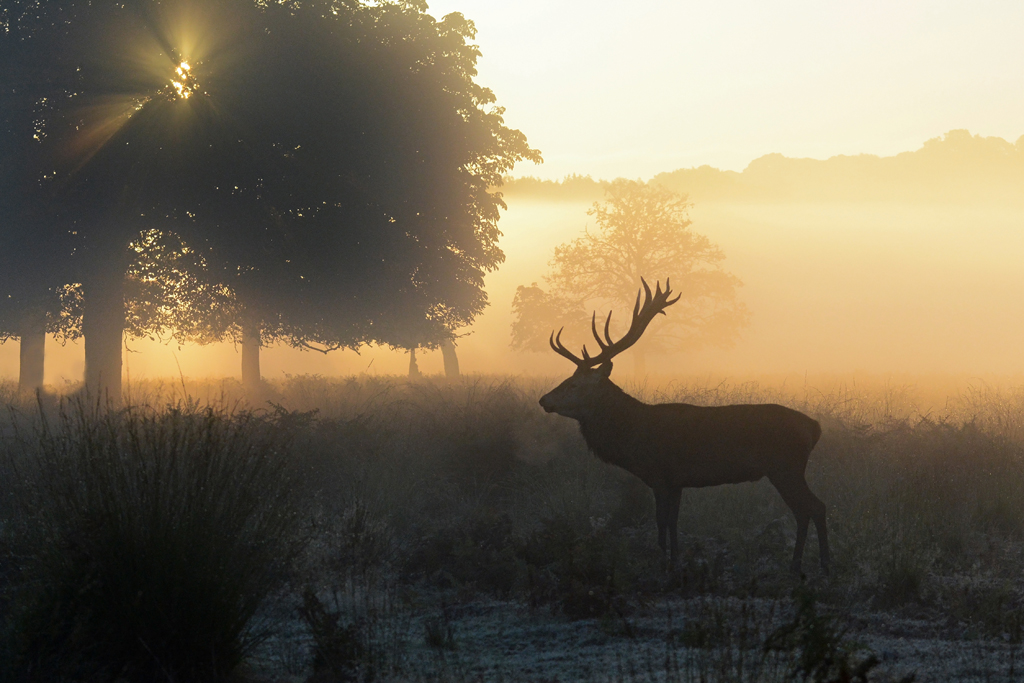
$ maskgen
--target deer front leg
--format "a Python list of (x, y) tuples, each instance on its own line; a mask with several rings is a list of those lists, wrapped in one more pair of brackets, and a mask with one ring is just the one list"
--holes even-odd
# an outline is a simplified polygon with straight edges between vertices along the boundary
[(670, 496), (667, 491), (654, 490), (656, 505), (656, 518), (658, 530), (658, 542), (663, 554), (668, 550), (667, 537), (670, 503)]
[(671, 564), (675, 565), (678, 557), (678, 536), (677, 531), (679, 511), (681, 500), (681, 489), (675, 489), (668, 494), (669, 502), (667, 517), (669, 539), (670, 543), (670, 560)]

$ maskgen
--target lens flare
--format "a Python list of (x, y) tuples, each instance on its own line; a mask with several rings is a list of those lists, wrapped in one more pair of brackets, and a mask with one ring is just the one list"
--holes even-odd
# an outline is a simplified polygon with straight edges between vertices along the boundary
[(177, 66), (171, 81), (171, 85), (173, 89), (173, 95), (175, 99), (187, 99), (196, 92), (197, 86), (191, 72), (191, 67), (188, 61), (182, 61)]

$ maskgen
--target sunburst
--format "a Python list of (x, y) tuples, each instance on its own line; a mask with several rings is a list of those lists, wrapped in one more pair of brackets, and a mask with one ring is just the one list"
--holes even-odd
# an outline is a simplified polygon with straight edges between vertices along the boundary
[(187, 60), (183, 60), (174, 68), (174, 74), (171, 79), (171, 85), (173, 96), (177, 99), (187, 99), (197, 92), (198, 86), (192, 73), (192, 68)]

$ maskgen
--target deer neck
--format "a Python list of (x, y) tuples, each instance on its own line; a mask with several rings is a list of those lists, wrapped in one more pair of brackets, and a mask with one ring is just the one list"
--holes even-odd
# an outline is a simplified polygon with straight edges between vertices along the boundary
[(643, 403), (627, 394), (614, 384), (605, 389), (590, 411), (579, 419), (581, 432), (589, 448), (600, 459), (623, 467), (629, 470), (628, 462), (634, 450), (629, 446), (635, 436), (636, 415), (643, 407)]

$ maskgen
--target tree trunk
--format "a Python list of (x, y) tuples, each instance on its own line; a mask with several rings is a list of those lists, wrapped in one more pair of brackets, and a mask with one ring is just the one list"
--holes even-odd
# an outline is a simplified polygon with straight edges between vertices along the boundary
[(242, 338), (242, 384), (245, 391), (250, 393), (258, 390), (261, 385), (260, 355), (261, 341), (261, 332), (259, 323), (249, 322), (243, 325)]
[(409, 378), (417, 378), (421, 377), (421, 373), (418, 367), (416, 359), (416, 349), (414, 346), (410, 351)]
[(91, 399), (115, 407), (121, 404), (122, 355), (125, 320), (124, 295), (124, 270), (122, 268), (106, 276), (101, 275), (91, 282), (84, 284), (83, 332), (85, 351), (85, 387)]
[(45, 331), (46, 319), (45, 312), (39, 311), (28, 315), (20, 331), (20, 364), (19, 391), (25, 393), (34, 393), (43, 388), (45, 347)]
[(441, 349), (442, 353), (446, 378), (451, 379), (458, 378), (460, 375), (459, 363), (454, 342), (451, 340), (447, 339), (441, 343)]
[(637, 381), (642, 381), (647, 375), (646, 350), (640, 346), (634, 346), (632, 351), (634, 364), (634, 379)]

